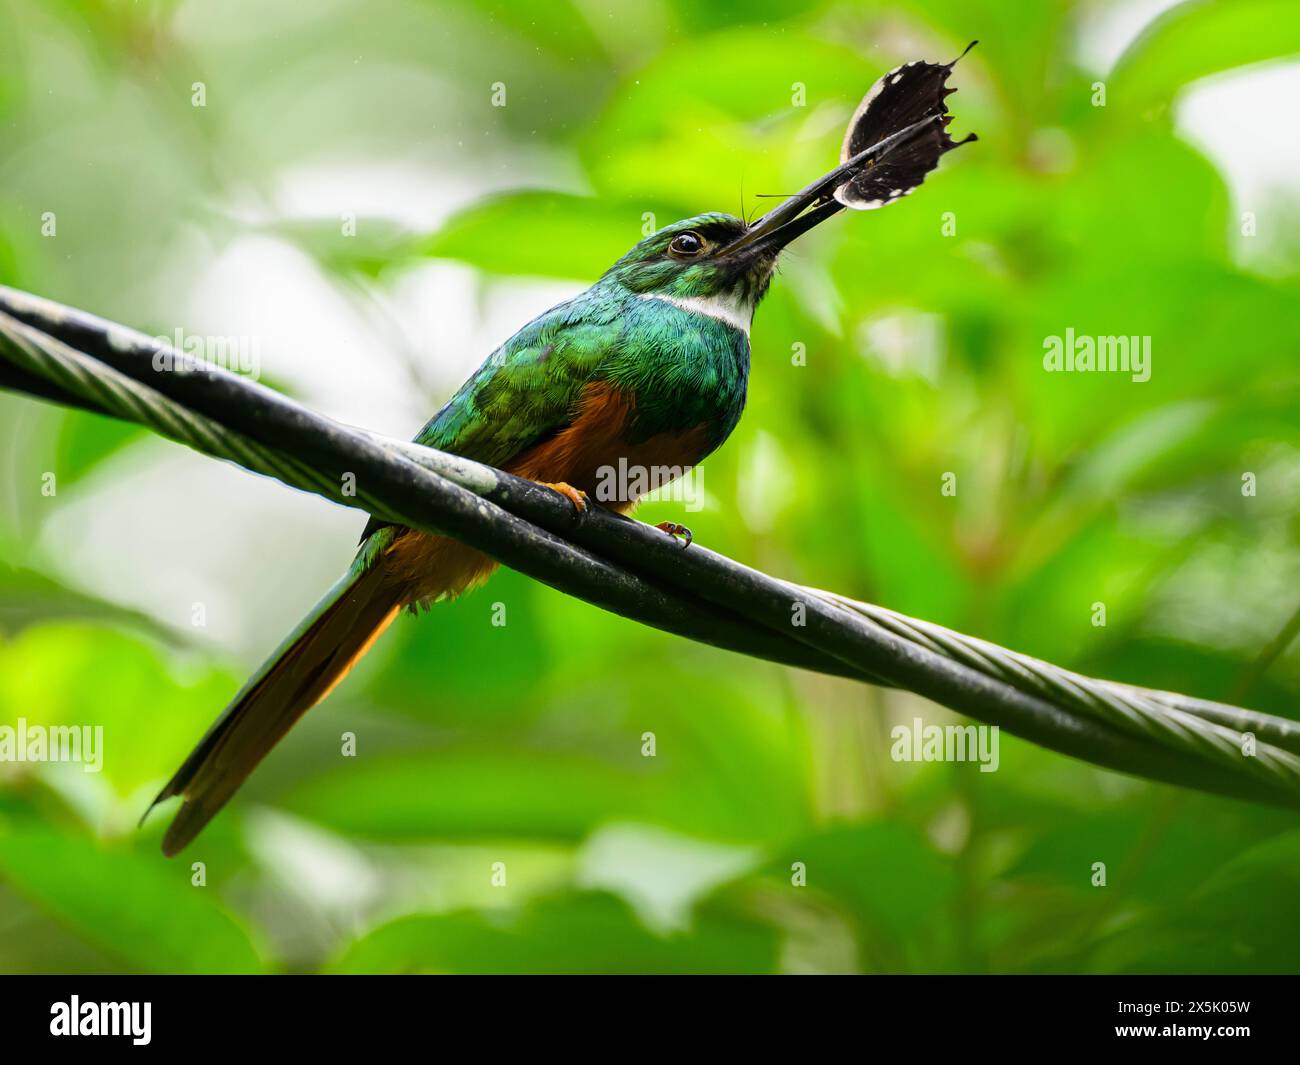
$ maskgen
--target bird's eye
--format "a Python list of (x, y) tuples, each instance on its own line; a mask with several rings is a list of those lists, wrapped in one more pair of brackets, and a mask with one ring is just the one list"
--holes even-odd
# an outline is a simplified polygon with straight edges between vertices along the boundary
[(698, 255), (704, 250), (704, 244), (699, 235), (693, 232), (684, 232), (674, 237), (669, 246), (669, 251), (675, 255), (687, 257)]

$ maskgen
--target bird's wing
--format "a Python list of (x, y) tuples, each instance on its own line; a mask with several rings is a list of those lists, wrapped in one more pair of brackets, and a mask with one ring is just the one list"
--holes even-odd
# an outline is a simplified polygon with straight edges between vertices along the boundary
[(544, 319), (538, 329), (527, 328), (487, 359), (415, 438), (416, 442), (500, 467), (529, 447), (566, 427), (586, 385), (599, 378), (599, 368), (610, 352), (613, 326), (580, 322), (552, 328)]
[[(586, 385), (600, 378), (600, 367), (617, 343), (618, 326), (613, 316), (581, 314), (573, 304), (562, 304), (523, 328), (489, 357), (414, 438), (417, 443), (499, 467), (536, 444), (561, 431), (569, 424)], [(371, 519), (362, 534), (363, 541), (387, 523)]]

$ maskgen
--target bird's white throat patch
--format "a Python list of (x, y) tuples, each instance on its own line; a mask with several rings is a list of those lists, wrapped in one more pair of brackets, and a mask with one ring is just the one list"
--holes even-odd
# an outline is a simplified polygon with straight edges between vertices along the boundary
[(754, 308), (753, 302), (744, 301), (733, 294), (718, 294), (707, 296), (677, 297), (664, 294), (650, 293), (642, 295), (642, 298), (661, 300), (693, 313), (702, 314), (727, 324), (749, 336)]

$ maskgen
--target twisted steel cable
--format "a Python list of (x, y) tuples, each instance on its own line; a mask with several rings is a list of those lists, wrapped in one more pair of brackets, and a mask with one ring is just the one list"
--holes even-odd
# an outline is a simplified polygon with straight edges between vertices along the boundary
[[(316, 414), (257, 383), (193, 361), (138, 332), (0, 285), (0, 386), (133, 422), (204, 453), (402, 524), (457, 537), (532, 577), (609, 610), (685, 637), (780, 663), (905, 688), (1047, 747), (1131, 774), (1253, 800), (1300, 807), (1300, 724), (1275, 716), (1183, 695), (1091, 678), (974, 637), (844, 596), (780, 581), (696, 545), (686, 550), (656, 530), (595, 507), (580, 521), (556, 493), (473, 461), (342, 425)], [(342, 489), (345, 472), (355, 474), (355, 495)], [(796, 605), (808, 615), (803, 625), (790, 621)]]

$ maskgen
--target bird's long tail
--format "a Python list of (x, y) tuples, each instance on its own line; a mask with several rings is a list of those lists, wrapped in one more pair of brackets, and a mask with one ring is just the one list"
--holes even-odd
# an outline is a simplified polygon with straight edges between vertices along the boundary
[(185, 801), (164, 836), (162, 851), (170, 857), (185, 847), (216, 814), (271, 749), (304, 713), (323, 699), (337, 685), (396, 616), (404, 600), (404, 590), (379, 565), (359, 560), (245, 685), (156, 798), (153, 805), (179, 794)]

